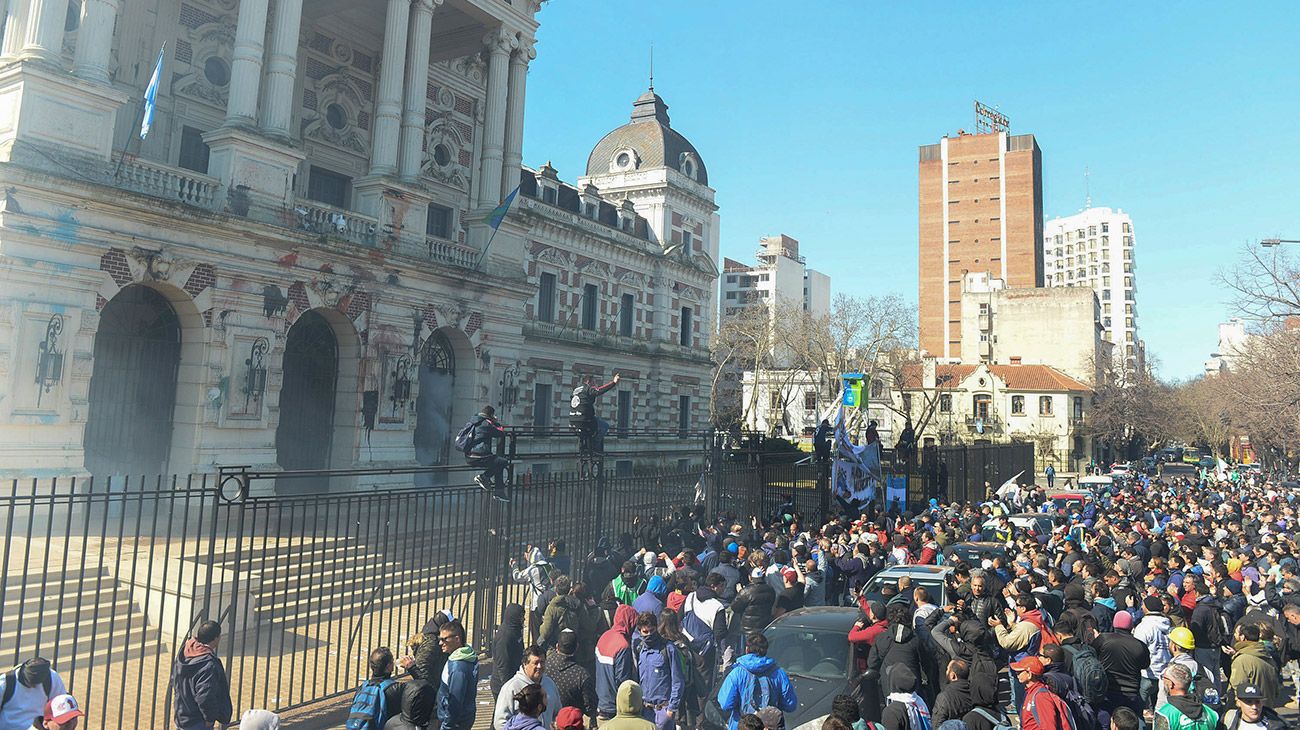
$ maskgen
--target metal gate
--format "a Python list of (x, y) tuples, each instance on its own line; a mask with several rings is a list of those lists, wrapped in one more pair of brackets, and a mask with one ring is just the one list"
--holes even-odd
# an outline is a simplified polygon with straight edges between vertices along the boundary
[(102, 310), (94, 345), (93, 372), (89, 389), (89, 408), (84, 439), (86, 469), (91, 473), (104, 475), (155, 473), (165, 472), (171, 438), (181, 340), (179, 319), (170, 304), (161, 294), (145, 286), (133, 285), (121, 290)]
[(338, 344), (334, 332), (326, 320), (318, 312), (310, 311), (303, 314), (289, 330), (286, 341), (276, 441), (277, 459), (280, 466), (287, 470), (321, 469), (329, 467), (332, 442), (338, 368)]

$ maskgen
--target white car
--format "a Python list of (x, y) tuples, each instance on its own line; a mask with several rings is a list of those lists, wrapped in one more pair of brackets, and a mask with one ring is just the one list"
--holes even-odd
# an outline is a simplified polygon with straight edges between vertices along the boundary
[(1130, 472), (1130, 466), (1127, 464), (1123, 464), (1117, 463), (1111, 467), (1110, 474), (1112, 476), (1127, 476)]

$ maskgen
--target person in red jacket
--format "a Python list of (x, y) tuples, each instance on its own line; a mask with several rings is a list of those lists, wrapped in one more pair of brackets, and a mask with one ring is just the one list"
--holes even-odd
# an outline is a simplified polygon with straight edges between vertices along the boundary
[(1011, 664), (1011, 670), (1017, 673), (1017, 678), (1025, 687), (1025, 697), (1020, 713), (1020, 730), (1072, 730), (1069, 706), (1043, 682), (1044, 664), (1037, 656), (1030, 656)]

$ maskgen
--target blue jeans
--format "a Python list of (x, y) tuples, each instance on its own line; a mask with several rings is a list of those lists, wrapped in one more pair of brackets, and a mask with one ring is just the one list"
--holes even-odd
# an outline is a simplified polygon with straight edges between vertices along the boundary
[(481, 476), (486, 483), (493, 486), (498, 490), (503, 492), (507, 489), (504, 480), (504, 471), (510, 462), (503, 457), (489, 454), (472, 456), (467, 458), (467, 463), (474, 467), (483, 469)]

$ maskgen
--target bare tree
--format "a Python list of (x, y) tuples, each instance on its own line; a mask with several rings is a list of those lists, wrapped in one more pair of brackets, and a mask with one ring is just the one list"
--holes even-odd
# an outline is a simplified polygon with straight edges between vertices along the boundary
[(1132, 450), (1146, 453), (1170, 438), (1173, 431), (1170, 427), (1177, 414), (1170, 387), (1156, 378), (1154, 374), (1156, 363), (1154, 356), (1148, 356), (1146, 369), (1131, 368), (1108, 359), (1101, 363), (1102, 380), (1097, 384), (1086, 427), (1088, 433), (1122, 453)]
[(1245, 245), (1242, 250), (1237, 263), (1219, 276), (1221, 281), (1233, 294), (1235, 307), (1242, 316), (1257, 323), (1273, 322), (1300, 315), (1300, 263), (1293, 254), (1281, 247), (1266, 248), (1256, 245)]

